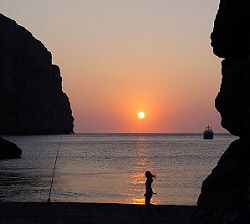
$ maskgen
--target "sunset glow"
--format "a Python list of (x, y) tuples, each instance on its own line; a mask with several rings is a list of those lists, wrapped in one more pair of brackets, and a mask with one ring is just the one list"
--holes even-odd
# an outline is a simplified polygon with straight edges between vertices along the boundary
[(138, 114), (138, 118), (143, 119), (145, 117), (145, 113), (143, 112), (139, 112)]
[[(220, 116), (214, 106), (214, 100), (219, 90), (221, 78), (220, 60), (213, 55), (210, 38), (214, 20), (218, 7), (218, 0), (190, 1), (177, 0), (173, 1), (145, 1), (141, 0), (127, 1), (116, 1), (112, 0), (98, 1), (74, 1), (66, 0), (38, 1), (22, 0), (22, 4), (17, 0), (1, 0), (1, 13), (14, 20), (32, 33), (34, 37), (41, 41), (52, 54), (52, 61), (60, 67), (62, 79), (63, 91), (68, 95), (74, 118), (74, 129), (75, 133), (146, 132), (160, 133), (201, 132), (209, 123), (216, 132), (224, 132), (220, 125)], [(138, 108), (143, 108), (147, 114), (138, 115)]]

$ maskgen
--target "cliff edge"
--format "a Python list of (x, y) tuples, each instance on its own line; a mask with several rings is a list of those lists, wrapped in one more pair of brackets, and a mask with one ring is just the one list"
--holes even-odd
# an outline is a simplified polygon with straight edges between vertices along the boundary
[(0, 134), (11, 135), (44, 134), (67, 134), (73, 132), (73, 118), (68, 97), (62, 90), (62, 79), (60, 75), (60, 70), (58, 66), (52, 64), (52, 55), (39, 40), (35, 39), (30, 32), (23, 27), (19, 25), (14, 21), (0, 14), (0, 47), (1, 51), (0, 58), (0, 114), (1, 118), (0, 123)]
[(219, 93), (215, 101), (215, 105), (221, 116), (221, 125), (232, 134), (240, 138), (233, 142), (222, 156), (210, 175), (203, 182), (200, 196), (199, 197), (196, 210), (190, 222), (192, 224), (250, 224), (250, 124), (250, 0), (221, 0), (211, 36), (213, 51), (218, 57), (225, 58), (222, 62), (222, 81)]

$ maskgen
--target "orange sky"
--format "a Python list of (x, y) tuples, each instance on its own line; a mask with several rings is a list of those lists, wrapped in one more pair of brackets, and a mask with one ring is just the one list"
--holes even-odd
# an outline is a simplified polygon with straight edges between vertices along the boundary
[[(75, 132), (201, 132), (208, 124), (214, 128), (215, 132), (223, 132), (220, 123), (220, 117), (214, 106), (214, 100), (219, 90), (221, 77), (220, 72), (220, 59), (213, 55), (210, 45), (210, 36), (219, 1), (215, 0), (122, 0), (52, 0), (35, 1), (31, 0), (22, 0), (21, 5), (19, 0), (0, 0), (1, 13), (13, 19), (33, 33), (36, 38), (42, 41), (53, 55), (53, 63), (59, 65), (63, 79), (63, 89), (69, 97), (75, 120)], [(145, 119), (139, 120), (136, 114), (141, 110), (146, 113)]]

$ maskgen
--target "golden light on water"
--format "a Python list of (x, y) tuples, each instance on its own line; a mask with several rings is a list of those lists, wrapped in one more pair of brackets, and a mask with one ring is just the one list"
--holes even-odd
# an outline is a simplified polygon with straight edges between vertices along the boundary
[(130, 204), (135, 204), (140, 205), (145, 204), (145, 199), (143, 198), (132, 198), (130, 202)]
[(144, 192), (145, 194), (144, 185), (144, 173), (140, 172), (136, 173), (132, 173), (131, 178), (130, 176), (131, 184), (131, 188), (127, 189), (127, 194), (128, 196), (127, 203), (132, 204), (143, 204), (145, 203)]
[[(144, 176), (146, 169), (145, 167), (147, 167), (149, 162), (146, 155), (147, 151), (145, 147), (145, 141), (146, 141), (144, 137), (139, 137), (138, 140), (138, 144), (137, 153), (135, 157), (136, 162), (136, 166), (134, 168), (134, 173), (132, 173), (130, 178), (131, 180), (131, 184), (132, 188), (128, 190), (128, 195), (129, 195), (127, 203), (132, 204), (136, 204), (140, 205), (145, 204), (145, 199), (144, 195), (145, 191), (145, 174)], [(139, 118), (139, 113), (138, 116)]]
[[(145, 190), (145, 183), (146, 179), (145, 177), (145, 173), (147, 170), (151, 170), (152, 167), (150, 167), (150, 161), (148, 157), (148, 153), (150, 153), (146, 147), (146, 143), (147, 139), (144, 137), (138, 137), (137, 141), (138, 141), (137, 153), (135, 157), (136, 161), (136, 165), (134, 168), (134, 174), (133, 172), (130, 178), (131, 180), (131, 189), (128, 189), (128, 199), (127, 203), (132, 204), (136, 204), (140, 205), (145, 204), (145, 196), (144, 198)], [(159, 204), (161, 203), (161, 199), (156, 195), (157, 196), (153, 196), (151, 200), (152, 204)], [(153, 189), (157, 191), (157, 189), (155, 189), (155, 185), (154, 184)], [(154, 182), (157, 183), (157, 180)]]

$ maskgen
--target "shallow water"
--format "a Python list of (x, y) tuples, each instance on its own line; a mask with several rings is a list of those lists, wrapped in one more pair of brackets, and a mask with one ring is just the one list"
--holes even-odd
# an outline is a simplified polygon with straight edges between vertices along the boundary
[(72, 135), (19, 136), (3, 136), (16, 143), (23, 151), (22, 159), (0, 161), (0, 197), (1, 201), (46, 201), (48, 198), (56, 155), (58, 154), (53, 185), (52, 184), (51, 201), (88, 202), (99, 202), (140, 204), (144, 203), (145, 171), (149, 170), (156, 174), (158, 178), (152, 183), (153, 190), (158, 193), (153, 196), (152, 202), (156, 204), (195, 205), (200, 192), (202, 181), (209, 175), (223, 153), (232, 141), (236, 138), (228, 134), (216, 134), (213, 140), (203, 140), (202, 134), (76, 134)]

